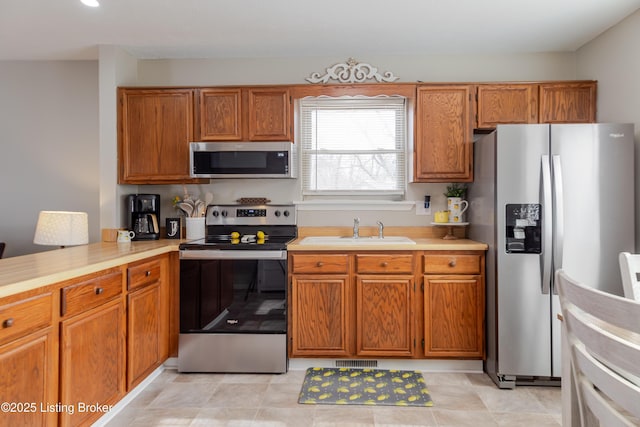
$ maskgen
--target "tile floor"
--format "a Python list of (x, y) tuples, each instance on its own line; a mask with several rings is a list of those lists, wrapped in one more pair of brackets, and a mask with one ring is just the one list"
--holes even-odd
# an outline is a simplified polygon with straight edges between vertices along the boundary
[(434, 404), (431, 408), (316, 405), (299, 405), (296, 400), (306, 371), (296, 370), (280, 375), (210, 374), (179, 374), (172, 368), (163, 372), (112, 420), (108, 423), (107, 427), (140, 426), (256, 426), (291, 427), (406, 426), (471, 426), (475, 427), (494, 426), (561, 426), (561, 403), (560, 388), (519, 386), (514, 390), (499, 390), (485, 374), (443, 373), (423, 373)]

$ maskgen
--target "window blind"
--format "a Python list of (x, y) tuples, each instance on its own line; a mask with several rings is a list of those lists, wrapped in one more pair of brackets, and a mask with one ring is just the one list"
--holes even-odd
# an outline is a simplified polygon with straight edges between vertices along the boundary
[(406, 101), (404, 97), (396, 96), (362, 97), (344, 97), (336, 98), (324, 97), (305, 98), (300, 101), (300, 148), (302, 164), (303, 195), (404, 195), (406, 183)]

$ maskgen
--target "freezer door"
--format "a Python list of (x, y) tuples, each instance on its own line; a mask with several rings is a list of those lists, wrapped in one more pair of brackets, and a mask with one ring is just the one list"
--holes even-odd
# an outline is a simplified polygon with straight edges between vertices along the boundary
[[(497, 127), (496, 171), (496, 206), (497, 236), (496, 253), (497, 259), (496, 292), (497, 304), (498, 375), (511, 376), (551, 376), (551, 300), (548, 290), (548, 284), (543, 283), (543, 261), (548, 254), (550, 242), (545, 237), (551, 224), (544, 212), (548, 210), (543, 189), (543, 158), (548, 159), (549, 139), (549, 125), (507, 125)], [(541, 222), (540, 235), (542, 239), (540, 251), (507, 251), (509, 244), (507, 231), (514, 221), (507, 222), (507, 205), (520, 205), (533, 207), (522, 212), (534, 212), (527, 214), (532, 222), (537, 214)]]
[[(634, 167), (633, 124), (565, 124), (551, 126), (551, 154), (553, 169), (556, 232), (554, 234), (554, 269), (562, 268), (573, 278), (587, 285), (622, 296), (622, 287), (618, 259), (618, 254), (623, 251), (634, 252)], [(555, 294), (552, 301), (552, 318), (553, 376), (560, 376), (561, 363), (560, 354), (560, 322), (556, 319), (561, 307)]]

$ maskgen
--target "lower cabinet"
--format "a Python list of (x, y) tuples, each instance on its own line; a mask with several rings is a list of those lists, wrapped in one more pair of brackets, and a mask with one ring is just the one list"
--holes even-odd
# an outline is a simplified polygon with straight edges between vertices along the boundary
[(349, 287), (349, 278), (345, 275), (326, 275), (310, 276), (293, 276), (291, 297), (293, 309), (291, 313), (291, 356), (322, 356), (345, 357), (350, 354), (352, 334), (349, 329), (349, 309), (350, 304)]
[(57, 413), (47, 410), (47, 403), (57, 403), (57, 359), (58, 341), (57, 330), (53, 325), (53, 315), (54, 299), (51, 290), (37, 295), (16, 296), (5, 298), (0, 305), (0, 402), (4, 404), (0, 418), (0, 426), (42, 426), (57, 425)]
[(111, 268), (48, 286), (39, 291), (30, 291), (0, 299), (0, 401), (9, 405), (0, 415), (0, 426), (88, 426), (102, 416), (126, 394), (166, 360), (169, 354), (172, 317), (170, 299), (174, 290), (171, 285), (176, 278), (171, 262), (178, 259), (166, 254)]
[[(355, 357), (452, 358), (483, 359), (485, 355), (485, 312), (484, 251), (404, 251), (332, 253), (328, 251), (308, 252), (289, 252), (289, 267), (291, 288), (289, 305), (290, 357)], [(424, 352), (417, 351), (420, 342), (423, 346)], [(421, 289), (424, 297), (415, 297)]]
[(424, 255), (424, 301), (424, 355), (430, 357), (481, 358), (485, 357), (484, 332), (485, 291), (484, 280), (484, 255), (469, 253), (437, 253)]
[(406, 276), (394, 277), (389, 275), (377, 276), (366, 276), (358, 275), (356, 283), (357, 294), (356, 301), (356, 355), (361, 356), (401, 356), (410, 357), (413, 353), (413, 338), (414, 334), (413, 321), (413, 305), (414, 283), (413, 276)]
[(168, 306), (163, 297), (166, 288), (163, 263), (166, 258), (156, 258), (128, 266), (127, 325), (127, 390), (131, 390), (164, 361), (168, 356)]
[(0, 366), (2, 370), (0, 377), (0, 401), (13, 406), (3, 410), (0, 419), (0, 426), (44, 426), (57, 425), (57, 414), (54, 410), (48, 411), (47, 403), (55, 404), (57, 400), (56, 382), (57, 376), (55, 350), (57, 332), (54, 328), (50, 327), (16, 340), (0, 347)]
[(289, 260), (291, 276), (290, 322), (291, 356), (312, 357), (412, 357), (414, 348), (414, 296), (413, 254), (400, 255), (370, 254), (292, 253)]
[[(114, 405), (125, 395), (126, 352), (126, 336), (125, 307), (120, 295), (122, 291), (122, 276), (119, 269), (114, 269), (103, 274), (88, 278), (68, 286), (62, 289), (62, 306), (70, 306), (69, 302), (65, 302), (65, 294), (78, 294), (76, 310), (66, 312), (60, 325), (60, 403), (69, 407), (74, 407), (74, 411), (60, 411), (60, 425), (65, 426), (89, 425), (107, 411), (99, 408), (88, 410), (82, 410), (85, 406), (92, 405)], [(121, 291), (106, 302), (97, 303), (102, 297), (113, 293), (117, 290)]]

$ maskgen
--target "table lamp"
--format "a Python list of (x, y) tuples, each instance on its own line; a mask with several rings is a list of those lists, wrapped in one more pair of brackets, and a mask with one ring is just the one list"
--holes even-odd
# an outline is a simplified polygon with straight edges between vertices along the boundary
[(84, 212), (50, 211), (40, 211), (34, 238), (34, 244), (66, 247), (64, 246), (82, 245), (88, 243), (88, 214)]

